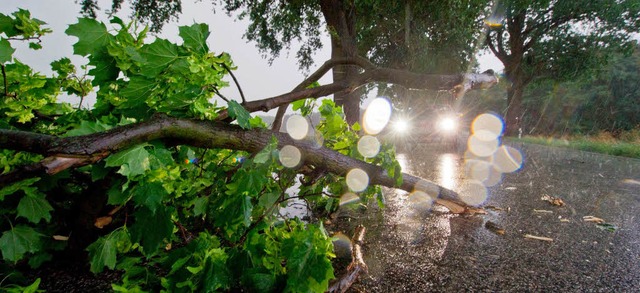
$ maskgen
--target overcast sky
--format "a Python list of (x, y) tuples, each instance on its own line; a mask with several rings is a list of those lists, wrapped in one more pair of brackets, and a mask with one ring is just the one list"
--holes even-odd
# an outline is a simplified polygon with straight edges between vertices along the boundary
[[(208, 42), (211, 50), (216, 53), (229, 52), (238, 69), (234, 72), (240, 83), (247, 99), (254, 100), (266, 98), (288, 92), (304, 79), (304, 75), (298, 69), (295, 57), (297, 46), (293, 43), (291, 52), (284, 52), (270, 66), (267, 60), (262, 58), (254, 43), (249, 43), (242, 37), (248, 25), (248, 21), (240, 21), (228, 16), (219, 9), (215, 14), (209, 0), (196, 3), (192, 0), (183, 0), (183, 13), (178, 21), (166, 25), (160, 37), (176, 42), (181, 42), (178, 33), (178, 26), (196, 23), (208, 23), (211, 33)], [(21, 8), (31, 11), (31, 16), (46, 22), (54, 32), (42, 38), (43, 50), (33, 51), (13, 41), (13, 46), (19, 48), (14, 56), (23, 62), (46, 74), (51, 74), (49, 62), (64, 57), (72, 57), (72, 46), (77, 38), (63, 34), (68, 25), (76, 23), (79, 16), (80, 6), (73, 0), (1, 0), (0, 13), (9, 14)], [(328, 36), (324, 36), (324, 49), (319, 50), (314, 57), (316, 62), (311, 71), (330, 58), (330, 48)], [(497, 71), (502, 68), (501, 64), (491, 61), (491, 55), (481, 56), (481, 71), (490, 68)], [(101, 0), (99, 18), (108, 24), (103, 11), (110, 8), (110, 0)], [(222, 91), (227, 97), (236, 99), (238, 95), (234, 85)], [(125, 8), (116, 15), (127, 22), (131, 12)], [(87, 61), (75, 55), (72, 59), (76, 65), (86, 64)], [(320, 83), (331, 83), (331, 76), (325, 76)]]

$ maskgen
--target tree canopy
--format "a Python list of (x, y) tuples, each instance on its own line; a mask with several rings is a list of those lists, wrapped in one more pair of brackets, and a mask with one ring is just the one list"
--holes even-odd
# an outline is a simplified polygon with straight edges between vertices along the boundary
[[(467, 72), (478, 46), (476, 41), (483, 30), (481, 20), (489, 8), (486, 0), (444, 1), (409, 1), (405, 2), (336, 0), (314, 1), (249, 1), (222, 0), (213, 2), (219, 4), (226, 13), (238, 13), (238, 17), (250, 19), (250, 24), (245, 33), (247, 39), (255, 42), (260, 51), (272, 62), (284, 49), (288, 51), (293, 40), (302, 42), (296, 53), (301, 69), (308, 69), (315, 62), (311, 58), (312, 54), (324, 45), (330, 45), (333, 58), (352, 58), (359, 56), (367, 58), (382, 66), (422, 73), (447, 74)], [(343, 106), (348, 121), (352, 124), (359, 119), (359, 105), (364, 91), (337, 92), (333, 99), (339, 106)], [(165, 14), (163, 18), (149, 10), (138, 10), (139, 2), (156, 2), (155, 0), (131, 1), (137, 16), (143, 20), (152, 21), (154, 28), (161, 27), (169, 17), (178, 15), (180, 11), (175, 9), (171, 15)], [(334, 82), (350, 79), (362, 69), (348, 64), (341, 64), (332, 71)], [(278, 113), (274, 127), (279, 128), (285, 108)], [(332, 43), (326, 44), (321, 43), (321, 36), (327, 32)], [(114, 1), (113, 7), (119, 7), (122, 0)], [(84, 0), (93, 3), (95, 8), (95, 0)], [(179, 0), (170, 2), (180, 4)]]
[(508, 107), (506, 117), (507, 133), (514, 134), (519, 130), (524, 113), (522, 105), (522, 97), (524, 88), (533, 81), (543, 79), (568, 80), (591, 73), (607, 62), (613, 53), (622, 51), (630, 53), (635, 43), (632, 38), (632, 33), (640, 31), (640, 2), (636, 0), (614, 1), (557, 1), (541, 0), (539, 1), (499, 1), (494, 10), (493, 16), (486, 23), (489, 28), (486, 37), (486, 45), (505, 66), (504, 72), (511, 85), (508, 91)]

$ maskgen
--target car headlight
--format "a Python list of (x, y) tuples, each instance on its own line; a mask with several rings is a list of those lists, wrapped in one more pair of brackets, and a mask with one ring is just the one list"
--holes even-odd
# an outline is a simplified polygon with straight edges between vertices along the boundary
[(394, 130), (399, 133), (404, 133), (408, 131), (409, 127), (409, 123), (405, 120), (398, 120), (394, 122)]
[(456, 130), (457, 126), (457, 120), (452, 117), (444, 117), (439, 120), (438, 125), (439, 130), (445, 132), (453, 132)]

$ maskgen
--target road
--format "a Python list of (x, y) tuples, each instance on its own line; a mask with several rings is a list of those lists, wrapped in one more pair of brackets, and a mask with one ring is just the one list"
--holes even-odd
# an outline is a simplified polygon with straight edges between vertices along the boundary
[[(521, 151), (525, 158), (523, 167), (514, 173), (504, 175), (500, 183), (488, 188), (488, 198), (485, 204), (487, 215), (453, 215), (436, 206), (429, 211), (417, 209), (406, 193), (389, 189), (385, 190), (386, 208), (380, 209), (372, 205), (367, 209), (344, 206), (339, 213), (345, 234), (350, 235), (355, 226), (362, 223), (367, 227), (364, 250), (368, 271), (352, 288), (351, 292), (483, 292), (640, 292), (640, 201), (640, 160), (630, 159), (564, 149), (519, 144), (513, 146)], [(461, 155), (447, 152), (440, 146), (424, 145), (405, 153), (399, 153), (398, 157), (405, 171), (449, 187), (464, 194), (474, 187), (468, 184), (463, 171), (464, 161)], [(603, 219), (613, 231), (583, 220), (586, 215)], [(566, 205), (556, 206), (541, 199), (545, 195), (560, 198)], [(488, 221), (505, 230), (501, 236), (485, 227)], [(548, 241), (524, 238), (525, 234), (552, 238)]]

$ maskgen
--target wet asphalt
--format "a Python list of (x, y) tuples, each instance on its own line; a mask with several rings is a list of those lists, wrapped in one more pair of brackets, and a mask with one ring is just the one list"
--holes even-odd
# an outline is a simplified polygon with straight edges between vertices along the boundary
[[(339, 212), (341, 231), (350, 236), (357, 224), (364, 224), (368, 230), (365, 237), (364, 250), (368, 270), (350, 290), (350, 292), (640, 292), (640, 164), (640, 160), (534, 145), (508, 144), (520, 150), (525, 159), (521, 169), (511, 174), (504, 174), (501, 181), (488, 189), (488, 198), (483, 204), (487, 214), (465, 215), (452, 215), (444, 208), (436, 206), (429, 210), (416, 208), (405, 192), (385, 188), (386, 208), (381, 209), (371, 203), (367, 208), (346, 205)], [(464, 194), (471, 188), (465, 175), (463, 154), (441, 145), (423, 144), (399, 150), (399, 158), (404, 171), (436, 182)], [(545, 194), (561, 199), (566, 205), (556, 206), (541, 199)], [(583, 221), (586, 215), (602, 219), (609, 226), (599, 226), (595, 223)], [(503, 236), (486, 227), (488, 221), (505, 231)], [(525, 234), (550, 238), (552, 242), (525, 238)]]

